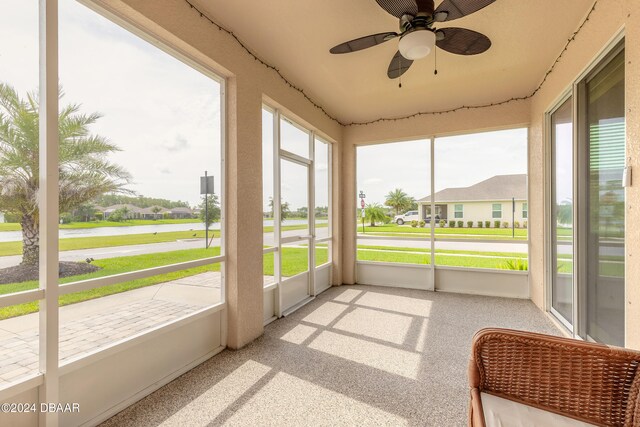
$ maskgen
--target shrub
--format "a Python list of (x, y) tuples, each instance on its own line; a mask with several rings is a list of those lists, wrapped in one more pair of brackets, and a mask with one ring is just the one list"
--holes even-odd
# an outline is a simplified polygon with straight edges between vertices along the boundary
[(469, 228), (473, 228), (473, 221), (467, 221), (467, 227)]
[(385, 215), (383, 219), (383, 223), (386, 224), (387, 224), (391, 223), (392, 219), (392, 218), (386, 215)]
[(508, 260), (503, 263), (502, 268), (508, 270), (528, 271), (528, 262), (527, 260), (519, 259), (514, 259), (512, 260)]
[(520, 224), (519, 221), (514, 221), (514, 227), (516, 228), (520, 228)]
[(439, 222), (440, 227), (445, 227), (446, 223), (447, 222), (443, 219), (442, 218)]
[(171, 216), (169, 212), (164, 212), (163, 215), (163, 219), (171, 219)]
[(108, 216), (108, 220), (114, 222), (119, 222), (123, 221), (124, 217), (122, 213), (118, 210), (116, 210)]
[(483, 228), (483, 223), (484, 225), (483, 221), (477, 221), (477, 227), (479, 228)]
[(454, 220), (450, 220), (449, 223), (449, 227), (451, 228), (455, 228), (455, 224), (456, 224)]
[(463, 221), (457, 221), (457, 227), (459, 228), (463, 228), (464, 224)]
[(484, 224), (485, 228), (490, 228), (491, 224), (491, 222), (489, 221), (485, 221)]
[(425, 227), (426, 223), (424, 220), (420, 220), (418, 224), (418, 226), (422, 228), (423, 227)]
[(73, 218), (73, 216), (69, 213), (62, 213), (60, 216), (60, 223), (63, 224), (68, 224), (72, 222)]
[(96, 212), (95, 215), (94, 214), (96, 220), (101, 221), (104, 219), (104, 214), (101, 212)]
[(501, 224), (501, 221), (497, 220), (495, 220), (494, 223), (494, 228), (500, 228)]
[(5, 222), (8, 223), (20, 223), (21, 221), (21, 214), (9, 212), (5, 213)]
[(527, 229), (528, 227), (528, 221), (523, 221), (523, 228)]
[(414, 220), (412, 220), (411, 223), (411, 227), (415, 228), (418, 227), (418, 221)]
[(505, 220), (502, 224), (504, 228), (509, 228), (509, 222), (506, 221)]

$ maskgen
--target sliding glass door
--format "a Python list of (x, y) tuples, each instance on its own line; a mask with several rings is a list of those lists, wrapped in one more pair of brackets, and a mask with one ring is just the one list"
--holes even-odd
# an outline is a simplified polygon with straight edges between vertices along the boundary
[(573, 244), (574, 240), (573, 215), (574, 210), (573, 197), (573, 97), (569, 97), (551, 115), (551, 171), (552, 175), (551, 220), (551, 251), (552, 273), (551, 306), (554, 314), (562, 320), (569, 329), (573, 329), (573, 305), (574, 281)]
[(624, 52), (620, 52), (600, 70), (585, 82), (584, 115), (586, 119), (584, 133), (587, 140), (587, 160), (585, 181), (588, 186), (585, 190), (586, 202), (586, 293), (586, 337), (598, 341), (616, 345), (624, 345), (624, 241), (625, 237), (624, 218), (625, 194), (623, 184), (625, 160), (625, 126), (624, 93), (625, 80)]
[(550, 211), (551, 287), (550, 309), (577, 337), (613, 345), (624, 346), (625, 228), (625, 108), (624, 89), (625, 82), (624, 49), (621, 45), (583, 79), (574, 85), (573, 95), (561, 103), (550, 115), (551, 147), (551, 207)]

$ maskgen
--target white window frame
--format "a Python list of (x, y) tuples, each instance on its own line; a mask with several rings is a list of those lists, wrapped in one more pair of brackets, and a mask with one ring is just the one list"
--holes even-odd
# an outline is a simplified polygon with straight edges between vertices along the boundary
[[(454, 204), (454, 219), (463, 219), (464, 217), (464, 204)], [(459, 211), (458, 208), (458, 207), (460, 207)]]
[[(263, 249), (263, 254), (274, 253), (274, 282), (264, 286), (264, 292), (275, 290), (275, 314), (267, 323), (283, 316), (311, 301), (321, 292), (326, 289), (319, 290), (316, 283), (315, 278), (320, 270), (332, 268), (333, 261), (333, 226), (333, 193), (332, 176), (333, 142), (320, 133), (315, 129), (303, 126), (291, 118), (278, 107), (263, 101), (262, 109), (271, 113), (273, 121), (273, 190), (274, 230), (274, 246)], [(308, 167), (308, 214), (309, 234), (305, 236), (282, 237), (281, 220), (281, 170), (280, 166), (282, 159)], [(283, 302), (282, 287), (283, 282), (292, 278), (282, 279), (282, 248), (288, 244), (297, 242), (301, 240), (308, 240), (308, 270), (302, 274), (309, 273), (309, 298), (293, 307), (285, 307)], [(328, 225), (328, 236), (320, 239), (315, 236), (315, 145), (317, 140), (328, 145)], [(280, 129), (281, 119), (309, 134), (309, 157), (306, 158), (281, 148), (281, 134)], [(328, 257), (328, 262), (321, 265), (315, 266), (315, 260), (316, 244), (327, 243)]]
[[(503, 208), (502, 203), (492, 203), (492, 219), (495, 220), (502, 219)], [(499, 206), (500, 207), (498, 211), (495, 206)], [(499, 216), (495, 216), (497, 211), (498, 213), (499, 211)]]

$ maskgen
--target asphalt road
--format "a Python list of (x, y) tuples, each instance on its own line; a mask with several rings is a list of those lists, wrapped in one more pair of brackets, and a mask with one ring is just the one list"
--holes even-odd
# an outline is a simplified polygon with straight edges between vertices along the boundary
[[(204, 248), (204, 239), (196, 240), (183, 240), (172, 242), (86, 249), (59, 252), (60, 261), (82, 261), (88, 258), (100, 259), (127, 256), (139, 255), (188, 249)], [(459, 241), (453, 242), (436, 242), (436, 249), (499, 252), (527, 253), (528, 247), (527, 242), (479, 242), (471, 240), (463, 242)], [(415, 248), (431, 248), (430, 240), (413, 240), (409, 241), (398, 238), (365, 239), (359, 238), (358, 245)], [(16, 265), (21, 262), (21, 255), (0, 257), (0, 269)], [(620, 255), (624, 248), (612, 245), (600, 249), (604, 254)], [(273, 245), (273, 233), (264, 233), (264, 245)], [(305, 232), (298, 230), (283, 231), (283, 236), (291, 236), (300, 235)], [(571, 245), (560, 246), (560, 253), (571, 254)], [(220, 238), (213, 238), (211, 246), (220, 246)]]

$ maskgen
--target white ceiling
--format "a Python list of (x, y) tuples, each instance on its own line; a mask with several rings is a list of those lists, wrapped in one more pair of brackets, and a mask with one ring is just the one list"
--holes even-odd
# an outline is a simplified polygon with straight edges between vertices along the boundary
[(196, 0), (196, 4), (212, 18), (231, 30), (266, 61), (279, 68), (288, 79), (305, 90), (315, 100), (343, 123), (406, 115), (419, 111), (435, 111), (466, 105), (490, 103), (529, 94), (538, 84), (592, 5), (591, 0), (499, 0), (479, 12), (436, 27), (464, 27), (483, 33), (491, 39), (493, 44), (490, 50), (477, 56), (458, 56), (438, 49), (438, 76), (434, 75), (433, 54), (415, 63), (402, 79), (402, 89), (398, 88), (398, 80), (390, 80), (386, 75), (388, 65), (397, 49), (397, 39), (359, 52), (342, 55), (331, 55), (328, 49), (342, 42), (374, 33), (398, 30), (398, 20), (381, 9), (374, 0), (279, 0), (267, 1), (245, 0)]

